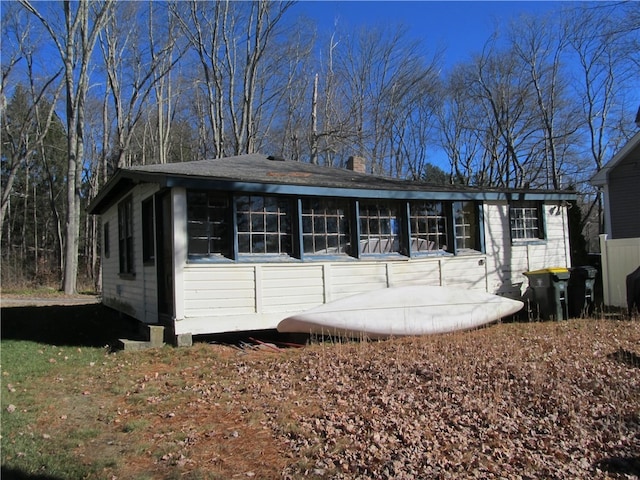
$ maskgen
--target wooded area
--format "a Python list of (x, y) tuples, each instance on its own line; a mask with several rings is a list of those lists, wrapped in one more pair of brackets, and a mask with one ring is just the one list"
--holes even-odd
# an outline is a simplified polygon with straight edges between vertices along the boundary
[(637, 129), (634, 120), (640, 101), (640, 4), (636, 2), (571, 4), (550, 16), (522, 17), (502, 27), (462, 63), (443, 68), (443, 53), (426, 39), (412, 37), (404, 26), (374, 25), (338, 26), (328, 35), (321, 34), (312, 20), (299, 16), (294, 2), (201, 2), (197, 1), (127, 2), (82, 0), (77, 2), (5, 2), (2, 8), (2, 65), (0, 89), (2, 199), (0, 222), (3, 285), (50, 284), (74, 294), (79, 277), (83, 286), (99, 284), (99, 220), (86, 214), (86, 206), (117, 168), (131, 165), (177, 162), (258, 152), (298, 161), (341, 167), (352, 154), (366, 157), (368, 171), (392, 176), (477, 186), (575, 189), (580, 193), (581, 227), (589, 238), (599, 234), (599, 197), (587, 181)]

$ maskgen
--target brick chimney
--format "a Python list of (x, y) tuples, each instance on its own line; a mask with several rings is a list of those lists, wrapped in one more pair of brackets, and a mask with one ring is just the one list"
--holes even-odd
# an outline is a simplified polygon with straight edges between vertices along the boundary
[(362, 173), (366, 173), (366, 160), (364, 157), (356, 156), (352, 156), (348, 158), (347, 165), (347, 169), (355, 172)]

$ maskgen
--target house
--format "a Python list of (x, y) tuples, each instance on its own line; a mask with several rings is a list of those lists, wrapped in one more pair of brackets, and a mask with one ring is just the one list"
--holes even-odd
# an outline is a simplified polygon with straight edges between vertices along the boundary
[(640, 200), (640, 131), (638, 131), (610, 161), (589, 180), (591, 184), (602, 189), (603, 193), (605, 232), (610, 239), (633, 238), (640, 237), (640, 214), (639, 210)]
[(349, 169), (337, 169), (253, 154), (219, 159), (132, 167), (118, 170), (90, 205), (90, 213), (102, 216), (103, 303), (148, 324), (164, 324), (177, 344), (191, 344), (191, 335), (270, 329), (286, 316), (342, 297), (392, 286), (421, 284), (454, 286), (519, 297), (525, 271), (552, 266), (570, 266), (570, 253), (566, 201), (575, 199), (575, 193), (558, 191), (476, 189), (456, 186), (438, 186), (365, 174), (361, 157), (349, 158)]
[[(639, 130), (612, 158), (604, 167), (591, 178), (590, 183), (603, 191), (604, 217), (604, 234), (600, 236), (600, 244), (602, 271), (603, 298), (605, 305), (620, 307), (629, 307), (635, 298), (627, 298), (627, 277), (640, 266), (640, 133)], [(640, 129), (640, 108), (635, 122)]]

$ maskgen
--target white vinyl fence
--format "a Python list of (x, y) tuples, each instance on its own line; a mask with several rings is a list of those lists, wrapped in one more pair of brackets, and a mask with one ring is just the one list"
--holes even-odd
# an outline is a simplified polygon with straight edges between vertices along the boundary
[(607, 234), (602, 234), (600, 238), (602, 269), (603, 288), (604, 304), (610, 306), (627, 307), (626, 286), (626, 277), (640, 266), (640, 238), (614, 239), (607, 240)]

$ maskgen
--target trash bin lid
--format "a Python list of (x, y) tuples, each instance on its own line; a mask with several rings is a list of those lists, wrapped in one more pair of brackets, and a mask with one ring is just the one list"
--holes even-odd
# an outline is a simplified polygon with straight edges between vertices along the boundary
[(524, 272), (525, 275), (550, 274), (560, 274), (567, 273), (569, 272), (568, 268), (562, 267), (551, 267), (549, 268), (541, 269), (532, 271)]
[(571, 269), (573, 271), (579, 272), (583, 273), (586, 277), (592, 279), (596, 278), (597, 273), (597, 269), (595, 267), (586, 265), (588, 266), (578, 266)]

